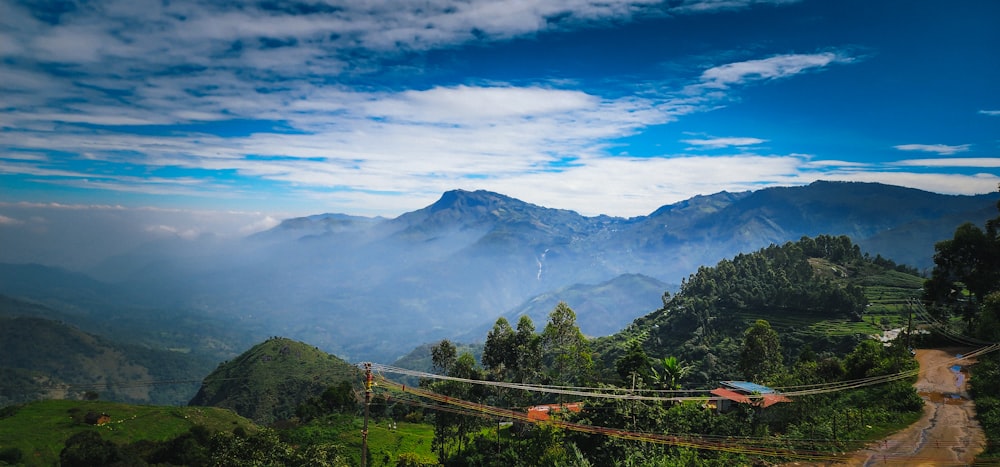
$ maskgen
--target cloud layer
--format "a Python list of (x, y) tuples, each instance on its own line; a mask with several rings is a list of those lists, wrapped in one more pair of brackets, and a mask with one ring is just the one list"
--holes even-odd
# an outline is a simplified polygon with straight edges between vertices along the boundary
[[(5, 100), (0, 119), (0, 177), (65, 193), (87, 191), (165, 198), (280, 204), (282, 208), (392, 215), (426, 205), (446, 189), (484, 187), (544, 205), (578, 210), (586, 214), (638, 215), (699, 193), (806, 183), (821, 178), (908, 182), (907, 186), (930, 187), (928, 172), (906, 177), (901, 170), (946, 166), (920, 159), (921, 163), (864, 164), (760, 147), (781, 142), (773, 135), (673, 138), (671, 142), (688, 145), (639, 156), (621, 143), (626, 138), (647, 138), (654, 130), (684, 118), (736, 104), (747, 89), (856, 64), (860, 59), (846, 48), (778, 53), (718, 53), (661, 80), (612, 89), (541, 75), (506, 81), (437, 78), (424, 60), (431, 51), (458, 50), (589, 29), (606, 29), (654, 18), (674, 18), (783, 7), (797, 2), (785, 0), (586, 1), (582, 0), (535, 1), (319, 2), (233, 4), (194, 0), (156, 1), (103, 0), (92, 2), (0, 2), (0, 88)], [(951, 175), (950, 192), (990, 192), (997, 182), (979, 174)], [(970, 150), (970, 145), (900, 144), (894, 148), (949, 156)]]

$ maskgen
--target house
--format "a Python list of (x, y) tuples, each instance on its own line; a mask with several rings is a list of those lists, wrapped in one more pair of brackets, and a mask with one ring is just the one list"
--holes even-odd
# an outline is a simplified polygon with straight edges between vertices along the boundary
[(527, 414), (529, 420), (536, 421), (548, 421), (551, 415), (570, 412), (577, 413), (582, 410), (583, 402), (573, 402), (575, 403), (553, 404), (537, 405), (529, 408)]
[(750, 405), (763, 408), (782, 402), (792, 402), (789, 398), (766, 386), (746, 381), (722, 381), (720, 387), (709, 392), (717, 397), (711, 401), (719, 412), (725, 412), (731, 409), (737, 403)]
[(84, 417), (84, 422), (91, 425), (103, 425), (110, 422), (111, 419), (109, 414), (105, 413), (100, 413), (89, 411)]

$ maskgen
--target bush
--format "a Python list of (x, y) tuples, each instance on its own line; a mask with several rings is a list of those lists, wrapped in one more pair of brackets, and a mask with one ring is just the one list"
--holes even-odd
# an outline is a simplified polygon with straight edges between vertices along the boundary
[(23, 452), (19, 448), (13, 447), (7, 447), (9, 448), (0, 449), (0, 463), (2, 463), (14, 465), (19, 464), (23, 457)]

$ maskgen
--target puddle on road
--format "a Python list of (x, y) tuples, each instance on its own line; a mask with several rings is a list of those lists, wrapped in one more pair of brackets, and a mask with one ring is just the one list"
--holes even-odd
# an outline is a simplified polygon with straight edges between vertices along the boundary
[(918, 395), (924, 399), (934, 403), (942, 403), (950, 405), (961, 405), (968, 400), (959, 394), (953, 393), (925, 392), (918, 392)]

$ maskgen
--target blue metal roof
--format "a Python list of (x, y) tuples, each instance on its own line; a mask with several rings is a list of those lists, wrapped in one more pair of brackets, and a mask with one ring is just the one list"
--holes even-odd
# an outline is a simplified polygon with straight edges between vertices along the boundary
[(745, 381), (721, 381), (722, 385), (730, 388), (748, 393), (771, 394), (775, 394), (778, 392), (773, 389), (756, 383)]

